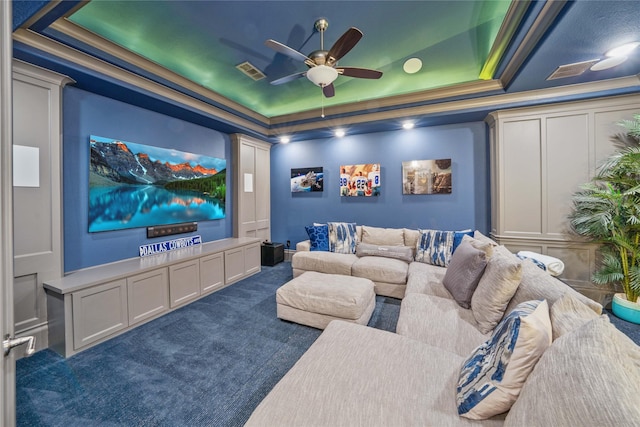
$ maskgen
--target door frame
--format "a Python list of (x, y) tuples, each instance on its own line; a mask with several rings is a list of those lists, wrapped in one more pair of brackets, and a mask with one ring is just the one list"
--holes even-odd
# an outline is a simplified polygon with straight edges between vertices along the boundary
[[(0, 329), (3, 341), (7, 336), (14, 337), (13, 302), (13, 214), (12, 185), (13, 172), (12, 165), (12, 54), (12, 1), (0, 1)], [(11, 427), (15, 426), (16, 421), (15, 412), (15, 354), (4, 355), (4, 351), (0, 351), (0, 357), (2, 364), (0, 371), (0, 421), (4, 426)]]

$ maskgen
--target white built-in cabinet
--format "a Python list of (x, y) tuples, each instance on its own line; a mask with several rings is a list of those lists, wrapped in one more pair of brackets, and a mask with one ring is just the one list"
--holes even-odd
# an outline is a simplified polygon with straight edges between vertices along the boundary
[[(62, 214), (61, 144), (62, 126), (62, 89), (73, 80), (64, 76), (14, 59), (12, 71), (13, 103), (12, 107), (13, 125), (14, 172), (21, 176), (29, 176), (28, 180), (18, 179), (13, 181), (13, 300), (13, 317), (16, 336), (34, 336), (36, 340), (36, 350), (48, 347), (48, 322), (46, 296), (42, 283), (49, 279), (60, 277), (63, 271)], [(22, 352), (16, 352), (18, 358)]]
[(82, 351), (209, 294), (226, 286), (260, 271), (260, 240), (253, 238), (229, 238), (143, 258), (134, 258), (81, 270), (58, 279), (49, 280), (45, 282), (49, 320), (49, 347), (67, 357)]
[(242, 134), (231, 134), (233, 149), (234, 191), (234, 237), (256, 237), (263, 241), (270, 241), (271, 234), (270, 207), (270, 154), (271, 144), (260, 141)]
[(611, 290), (593, 285), (590, 279), (596, 265), (596, 246), (584, 243), (571, 234), (567, 218), (572, 206), (572, 196), (582, 184), (590, 180), (601, 161), (615, 150), (611, 137), (624, 130), (615, 123), (640, 112), (640, 95), (631, 95), (492, 112), (486, 119), (490, 134), (491, 180), (491, 236), (512, 251), (529, 250), (563, 259), (565, 270), (561, 278), (579, 291), (605, 304)]

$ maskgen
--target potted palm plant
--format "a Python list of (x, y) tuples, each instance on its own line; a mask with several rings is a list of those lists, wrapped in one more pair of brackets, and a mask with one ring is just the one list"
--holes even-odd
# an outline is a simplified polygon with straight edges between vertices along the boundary
[(588, 183), (583, 185), (573, 197), (573, 209), (569, 217), (572, 231), (592, 242), (600, 244), (600, 265), (592, 277), (594, 283), (603, 285), (609, 284), (622, 289), (623, 293), (618, 293), (613, 296), (612, 309), (616, 316), (635, 323), (640, 323), (640, 304), (638, 300), (640, 293), (640, 114), (635, 114), (632, 119), (619, 122), (627, 132), (614, 137), (618, 150), (603, 162), (593, 179)]

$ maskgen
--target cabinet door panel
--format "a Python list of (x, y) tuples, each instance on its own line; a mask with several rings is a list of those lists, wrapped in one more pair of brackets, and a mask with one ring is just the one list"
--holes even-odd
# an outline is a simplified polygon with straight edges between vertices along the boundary
[(73, 293), (73, 324), (74, 348), (77, 349), (99, 340), (127, 327), (127, 302), (126, 279), (116, 281), (86, 289)]
[(261, 247), (259, 243), (254, 244), (246, 246), (244, 255), (245, 261), (245, 275), (253, 274), (261, 270)]
[(201, 293), (203, 294), (211, 292), (224, 286), (224, 257), (223, 252), (200, 258), (200, 267)]
[(155, 316), (169, 309), (168, 298), (168, 287), (167, 268), (160, 269), (127, 278), (128, 297), (129, 305), (129, 324), (134, 324)]
[(234, 249), (225, 251), (224, 255), (225, 271), (225, 281), (227, 284), (231, 283), (240, 279), (244, 276), (245, 271), (244, 256), (244, 248), (239, 248)]
[(200, 295), (200, 273), (198, 260), (193, 260), (171, 266), (169, 270), (170, 295), (172, 308), (185, 303), (196, 298)]

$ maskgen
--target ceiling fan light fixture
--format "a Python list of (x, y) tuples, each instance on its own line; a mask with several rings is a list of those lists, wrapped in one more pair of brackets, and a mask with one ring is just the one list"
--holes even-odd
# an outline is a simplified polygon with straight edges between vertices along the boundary
[(329, 85), (335, 81), (338, 76), (338, 72), (335, 68), (324, 65), (321, 65), (310, 68), (306, 73), (306, 77), (312, 82), (316, 85), (322, 87)]

